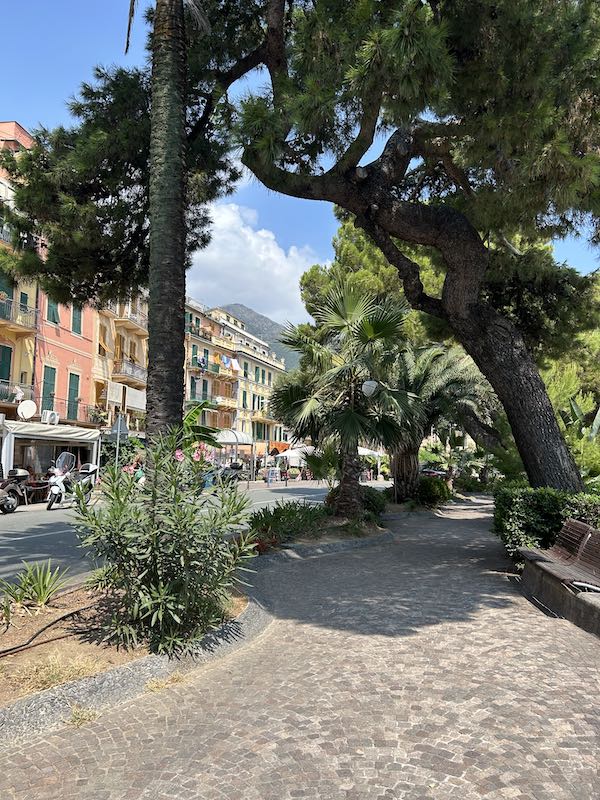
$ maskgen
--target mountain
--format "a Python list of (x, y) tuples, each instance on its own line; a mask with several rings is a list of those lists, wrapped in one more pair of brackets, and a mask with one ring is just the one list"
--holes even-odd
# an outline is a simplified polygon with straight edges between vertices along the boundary
[(244, 305), (237, 303), (219, 306), (224, 310), (243, 322), (249, 332), (269, 343), (273, 351), (280, 357), (285, 358), (286, 369), (290, 370), (296, 367), (300, 356), (281, 344), (279, 339), (284, 329), (284, 326)]

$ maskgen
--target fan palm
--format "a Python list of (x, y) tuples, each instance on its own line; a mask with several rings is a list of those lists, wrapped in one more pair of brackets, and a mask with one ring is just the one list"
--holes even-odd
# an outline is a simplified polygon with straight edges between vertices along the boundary
[(418, 413), (407, 415), (403, 441), (392, 450), (392, 470), (397, 500), (414, 497), (419, 475), (419, 450), (423, 441), (440, 418), (458, 421), (466, 417), (477, 418), (484, 427), (482, 404), (482, 399), (489, 390), (487, 383), (470, 358), (459, 347), (450, 348), (437, 345), (419, 348), (408, 347), (399, 354), (396, 365), (396, 387), (414, 402), (418, 398)]
[[(270, 405), (276, 416), (291, 428), (298, 439), (310, 438), (315, 445), (329, 439), (335, 441), (339, 451), (340, 486), (335, 509), (337, 514), (356, 517), (361, 507), (359, 444), (370, 443), (392, 447), (402, 441), (403, 434), (401, 422), (409, 404), (404, 390), (389, 391), (382, 379), (394, 362), (398, 340), (402, 338), (407, 310), (406, 306), (379, 300), (376, 296), (359, 293), (336, 285), (327, 295), (321, 309), (315, 316), (319, 329), (319, 342), (296, 327), (287, 328), (282, 338), (283, 343), (301, 355), (300, 369), (286, 376), (274, 389)], [(379, 389), (373, 397), (366, 397), (361, 388), (364, 381), (378, 379)]]

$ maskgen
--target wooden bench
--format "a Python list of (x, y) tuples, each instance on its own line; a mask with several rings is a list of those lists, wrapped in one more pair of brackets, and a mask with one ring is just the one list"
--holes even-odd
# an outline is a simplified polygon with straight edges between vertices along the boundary
[(526, 564), (522, 577), (522, 584), (525, 591), (555, 613), (573, 622), (586, 630), (600, 635), (600, 532), (587, 524), (568, 519), (552, 547), (546, 550), (535, 548), (519, 548)]
[(564, 524), (553, 546), (549, 549), (531, 548), (519, 548), (520, 555), (527, 561), (557, 561), (561, 563), (571, 563), (577, 561), (594, 529), (589, 525), (575, 519), (568, 519)]

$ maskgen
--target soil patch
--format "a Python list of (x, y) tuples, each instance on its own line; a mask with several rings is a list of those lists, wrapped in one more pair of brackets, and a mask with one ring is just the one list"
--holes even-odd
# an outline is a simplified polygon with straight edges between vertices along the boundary
[(344, 518), (335, 517), (326, 520), (324, 526), (319, 530), (318, 534), (313, 536), (294, 539), (293, 544), (309, 545), (312, 544), (326, 544), (356, 538), (361, 538), (373, 536), (386, 532), (387, 528), (383, 527), (373, 522), (358, 522)]
[[(46, 608), (34, 610), (29, 614), (24, 610), (14, 612), (11, 626), (0, 628), (0, 706), (6, 705), (24, 696), (74, 680), (97, 674), (148, 655), (148, 647), (142, 646), (127, 650), (103, 641), (102, 623), (103, 617), (98, 607), (103, 597), (97, 592), (77, 589), (59, 595)], [(247, 597), (234, 595), (226, 611), (226, 618), (231, 619), (240, 615), (247, 605)], [(27, 648), (10, 653), (5, 652), (22, 645)]]

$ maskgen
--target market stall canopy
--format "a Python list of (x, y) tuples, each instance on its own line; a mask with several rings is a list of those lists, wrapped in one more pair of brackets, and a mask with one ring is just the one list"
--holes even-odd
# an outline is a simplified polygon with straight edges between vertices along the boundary
[(288, 462), (290, 466), (300, 466), (301, 464), (305, 464), (305, 456), (313, 454), (315, 451), (315, 447), (311, 446), (305, 446), (300, 448), (289, 449), (275, 456), (276, 460), (285, 458)]
[(358, 446), (358, 452), (359, 456), (364, 457), (372, 457), (379, 458), (386, 454), (382, 452), (375, 451), (364, 447)]
[(221, 444), (230, 445), (252, 445), (253, 441), (252, 436), (248, 433), (236, 431), (232, 429), (224, 429), (219, 431), (216, 437), (217, 441)]
[(5, 421), (3, 427), (6, 431), (15, 435), (35, 439), (44, 439), (65, 441), (90, 442), (94, 442), (98, 440), (101, 434), (100, 430), (83, 428), (75, 426), (61, 425), (51, 425), (39, 423), (9, 421)]

